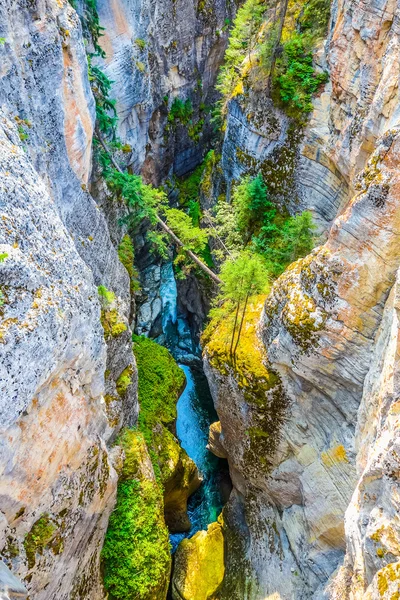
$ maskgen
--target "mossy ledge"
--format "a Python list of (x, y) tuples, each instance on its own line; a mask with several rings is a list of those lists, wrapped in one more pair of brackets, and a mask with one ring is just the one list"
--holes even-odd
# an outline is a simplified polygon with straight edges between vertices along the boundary
[[(188, 497), (200, 483), (196, 467), (184, 451), (173, 434), (176, 416), (176, 403), (184, 385), (185, 376), (167, 349), (146, 338), (133, 335), (133, 349), (137, 363), (139, 383), (138, 388), (140, 411), (137, 428), (124, 430), (116, 441), (125, 454), (119, 477), (116, 506), (111, 516), (102, 553), (104, 584), (111, 600), (125, 600), (130, 597), (142, 600), (164, 600), (167, 592), (171, 566), (168, 525), (172, 531), (183, 531), (191, 528), (186, 510)], [(131, 382), (129, 367), (121, 375), (117, 381), (117, 392), (122, 396)]]
[(246, 311), (245, 323), (235, 355), (231, 357), (229, 353), (231, 333), (228, 320), (224, 319), (211, 321), (204, 333), (203, 340), (205, 353), (211, 366), (227, 379), (232, 376), (249, 409), (249, 417), (250, 425), (246, 431), (247, 441), (244, 459), (246, 466), (250, 471), (260, 469), (267, 471), (271, 468), (272, 458), (277, 448), (280, 438), (280, 431), (287, 414), (288, 406), (288, 399), (284, 391), (279, 374), (269, 365), (267, 357), (257, 334), (257, 325), (267, 296), (261, 295), (252, 299)]
[(104, 584), (111, 600), (124, 600), (128, 598), (139, 598), (143, 600), (164, 600), (168, 586), (171, 565), (168, 530), (164, 520), (162, 491), (155, 478), (143, 435), (139, 431), (125, 430), (118, 440), (124, 451), (125, 457), (119, 481), (116, 506), (111, 515), (102, 553), (104, 576)]

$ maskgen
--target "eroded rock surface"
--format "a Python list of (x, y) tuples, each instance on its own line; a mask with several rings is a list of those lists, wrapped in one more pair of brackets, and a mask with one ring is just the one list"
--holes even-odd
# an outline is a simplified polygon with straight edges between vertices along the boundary
[[(327, 243), (293, 265), (275, 282), (263, 310), (258, 332), (265, 348), (264, 363), (278, 375), (285, 398), (283, 414), (274, 410), (267, 392), (264, 403), (254, 405), (242, 380), (227, 361), (217, 364), (206, 349), (205, 366), (222, 428), (218, 438), (228, 456), (235, 491), (224, 511), (227, 567), (221, 598), (276, 598), (395, 598), (398, 591), (397, 465), (396, 434), (397, 307), (399, 255), (399, 189), (398, 170), (400, 155), (398, 120), (398, 61), (396, 24), (400, 13), (399, 3), (382, 1), (369, 4), (340, 2), (332, 5), (332, 20), (324, 57), (331, 71), (331, 82), (314, 102), (314, 111), (297, 147), (293, 181), (303, 208), (312, 208), (329, 232)], [(284, 138), (285, 120), (265, 99), (250, 98), (240, 105), (234, 101), (230, 104), (224, 153), (231, 158), (230, 145), (239, 142), (242, 165), (230, 160), (231, 178), (260, 167)], [(275, 115), (275, 139), (247, 116), (257, 104), (265, 114)], [(309, 186), (310, 178), (319, 183), (303, 193), (297, 177), (303, 177), (302, 185)]]
[(183, 540), (180, 544), (176, 553), (172, 584), (172, 596), (174, 600), (211, 600), (217, 597), (224, 575), (224, 541), (221, 524), (217, 522), (209, 525), (207, 531), (199, 531), (192, 538)]

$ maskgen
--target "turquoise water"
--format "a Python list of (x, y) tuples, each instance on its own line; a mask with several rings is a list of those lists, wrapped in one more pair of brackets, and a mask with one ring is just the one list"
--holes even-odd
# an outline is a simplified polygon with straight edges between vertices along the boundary
[(186, 366), (180, 365), (186, 374), (187, 385), (177, 404), (178, 417), (176, 426), (177, 434), (182, 446), (196, 464), (203, 478), (203, 482), (198, 491), (189, 499), (188, 512), (192, 525), (191, 530), (185, 534), (173, 534), (170, 536), (173, 552), (183, 538), (190, 537), (199, 530), (206, 529), (209, 524), (217, 519), (226, 500), (224, 490), (229, 486), (226, 462), (214, 456), (207, 448), (209, 424), (218, 420), (206, 379), (203, 373)]

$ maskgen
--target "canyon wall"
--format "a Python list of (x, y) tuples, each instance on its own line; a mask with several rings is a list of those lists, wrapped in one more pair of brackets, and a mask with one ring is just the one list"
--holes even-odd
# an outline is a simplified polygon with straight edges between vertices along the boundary
[[(221, 424), (216, 446), (227, 454), (235, 488), (224, 514), (228, 561), (222, 598), (395, 598), (398, 591), (397, 461), (395, 424), (397, 419), (397, 274), (399, 266), (398, 179), (399, 157), (398, 98), (398, 23), (400, 8), (397, 2), (333, 2), (329, 35), (323, 49), (317, 49), (315, 59), (328, 65), (331, 80), (314, 102), (314, 110), (300, 140), (293, 146), (285, 133), (291, 120), (267, 99), (258, 97), (230, 101), (222, 161), (229, 161), (228, 178), (237, 178), (238, 174), (264, 168), (265, 181), (275, 190), (276, 173), (268, 174), (264, 167), (280, 146), (292, 149), (292, 168), (284, 182), (291, 186), (278, 192), (285, 200), (292, 189), (297, 193), (297, 206), (312, 209), (328, 241), (292, 266), (276, 281), (261, 313), (258, 334), (263, 346), (263, 360), (272, 378), (262, 402), (254, 399), (233, 366), (216, 367), (215, 357), (206, 348), (205, 365)], [(254, 106), (261, 107), (255, 123), (245, 115), (255, 113)], [(239, 163), (233, 159), (233, 142), (240, 159)], [(275, 122), (272, 137), (267, 120)]]
[[(103, 598), (99, 569), (99, 556), (109, 515), (115, 499), (117, 475), (113, 465), (119, 450), (112, 451), (109, 445), (122, 423), (134, 424), (137, 414), (135, 368), (128, 321), (130, 306), (129, 278), (111, 241), (107, 221), (89, 192), (95, 107), (88, 79), (86, 53), (79, 18), (68, 2), (41, 1), (30, 3), (10, 1), (1, 3), (0, 151), (1, 155), (1, 284), (2, 288), (0, 361), (1, 369), (1, 550), (14, 574), (23, 579), (32, 598)], [(114, 306), (123, 330), (117, 338), (104, 339), (97, 288), (101, 284), (114, 292)], [(116, 393), (116, 380), (126, 368), (131, 371), (131, 383), (110, 414), (105, 400), (107, 393)]]

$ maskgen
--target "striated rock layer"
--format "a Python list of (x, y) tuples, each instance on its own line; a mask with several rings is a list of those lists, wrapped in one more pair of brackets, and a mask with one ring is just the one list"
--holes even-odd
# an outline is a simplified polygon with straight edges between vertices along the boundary
[[(0, 52), (0, 203), (1, 211), (0, 232), (0, 280), (2, 295), (0, 330), (0, 427), (1, 431), (0, 550), (14, 574), (23, 579), (31, 598), (40, 599), (104, 598), (99, 571), (99, 556), (109, 515), (114, 503), (117, 478), (109, 445), (122, 423), (134, 424), (137, 413), (135, 367), (128, 325), (130, 301), (129, 278), (112, 244), (106, 220), (88, 191), (95, 106), (88, 79), (86, 55), (79, 18), (68, 2), (46, 1), (30, 3), (11, 1), (0, 4), (1, 37)], [(114, 301), (121, 325), (118, 341), (104, 339), (97, 288), (100, 283), (115, 293)], [(104, 375), (108, 368), (108, 387), (115, 392), (117, 378), (128, 369), (131, 382), (108, 418)]]
[[(358, 599), (397, 598), (399, 586), (397, 424), (397, 307), (399, 255), (399, 192), (400, 134), (398, 119), (398, 25), (400, 5), (382, 0), (373, 3), (341, 1), (332, 5), (332, 22), (324, 56), (330, 69), (331, 81), (314, 104), (315, 108), (297, 151), (293, 180), (302, 208), (313, 208), (328, 233), (328, 241), (309, 256), (292, 265), (275, 283), (262, 311), (258, 334), (265, 348), (264, 364), (276, 378), (256, 403), (243, 380), (228, 362), (217, 363), (207, 347), (204, 363), (222, 428), (215, 442), (216, 426), (211, 433), (211, 443), (227, 454), (235, 488), (224, 514), (227, 566), (222, 599), (307, 598)], [(264, 115), (277, 115), (269, 100), (251, 98), (231, 103), (222, 161), (229, 156), (231, 128), (235, 122), (234, 142), (251, 158), (243, 165), (230, 161), (232, 179), (245, 170), (259, 168), (282, 137), (261, 143), (260, 131), (247, 115), (259, 101)], [(281, 132), (285, 125), (284, 114), (279, 121)], [(312, 190), (301, 191), (313, 179)], [(329, 193), (336, 197), (335, 202), (327, 202)], [(323, 175), (319, 161), (328, 169)]]

